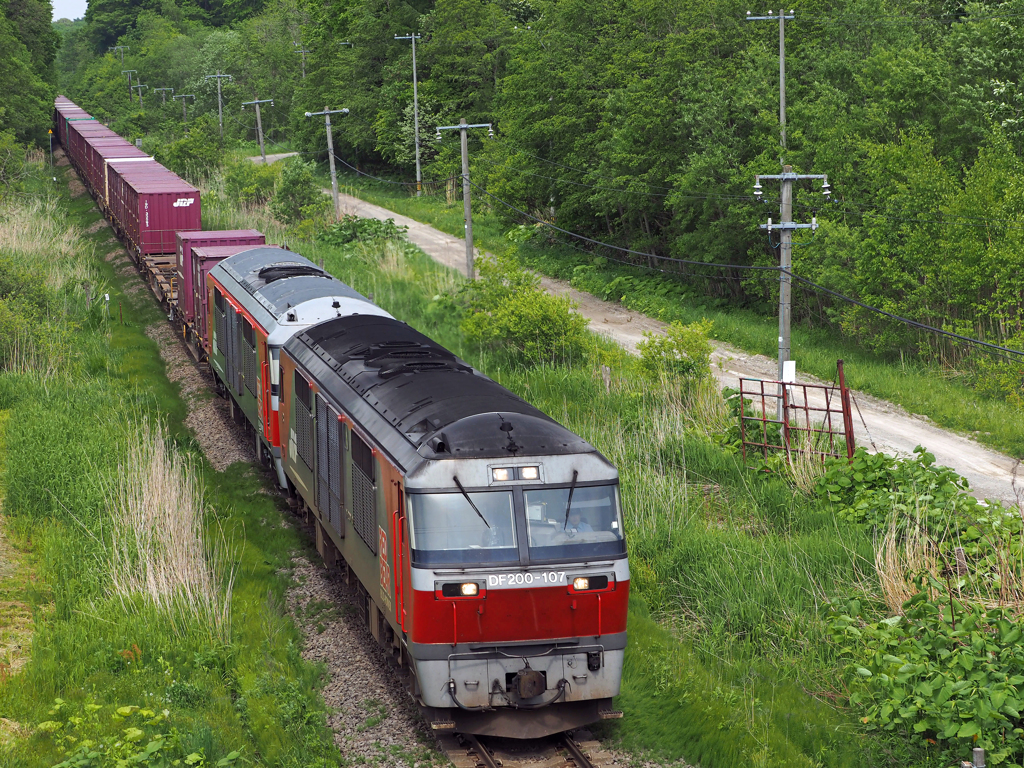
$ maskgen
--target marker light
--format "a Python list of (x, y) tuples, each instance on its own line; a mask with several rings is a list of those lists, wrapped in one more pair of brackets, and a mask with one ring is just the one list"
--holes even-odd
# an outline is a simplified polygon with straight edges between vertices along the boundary
[(589, 589), (589, 579), (585, 577), (576, 577), (573, 581), (573, 589), (577, 591), (584, 591)]
[(507, 481), (510, 479), (510, 470), (507, 468), (494, 468), (492, 471), (492, 476), (493, 480), (498, 482)]
[(539, 477), (539, 467), (535, 466), (528, 466), (520, 468), (520, 475), (523, 480), (537, 480)]
[(461, 584), (461, 592), (462, 596), (477, 596), (479, 589), (478, 584), (474, 582), (470, 582)]

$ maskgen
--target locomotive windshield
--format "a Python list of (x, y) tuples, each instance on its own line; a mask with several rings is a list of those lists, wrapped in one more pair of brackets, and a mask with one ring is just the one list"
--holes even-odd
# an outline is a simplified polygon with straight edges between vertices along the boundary
[(445, 564), (473, 564), (497, 562), (513, 562), (519, 559), (515, 531), (513, 497), (510, 490), (468, 493), (472, 506), (461, 493), (409, 494), (412, 512), (411, 538), (412, 558), (415, 563), (424, 565)]
[(525, 491), (530, 556), (531, 560), (576, 559), (583, 557), (617, 555), (625, 552), (617, 486), (604, 486), (576, 487), (572, 493), (570, 506), (570, 488), (565, 488)]

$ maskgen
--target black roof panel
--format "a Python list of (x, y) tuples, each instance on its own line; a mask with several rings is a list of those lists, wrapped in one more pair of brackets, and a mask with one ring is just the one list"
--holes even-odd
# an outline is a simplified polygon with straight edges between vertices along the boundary
[(352, 401), (357, 398), (386, 420), (395, 430), (393, 437), (405, 443), (405, 451), (393, 445), (392, 456), (414, 448), (424, 458), (476, 457), (480, 458), (593, 452), (594, 448), (518, 396), (487, 377), (420, 332), (395, 319), (376, 316), (356, 315), (327, 320), (289, 339), (284, 349), (296, 360), (318, 358), (317, 368), (332, 370), (334, 377), (320, 377), (320, 386), (353, 414)]

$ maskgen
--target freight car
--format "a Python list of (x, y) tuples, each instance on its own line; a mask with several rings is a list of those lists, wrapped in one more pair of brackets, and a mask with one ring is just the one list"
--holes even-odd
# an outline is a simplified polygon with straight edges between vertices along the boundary
[(406, 673), (409, 689), (434, 729), (520, 738), (538, 737), (621, 715), (611, 707), (620, 685), (625, 645), (629, 578), (616, 469), (593, 446), (303, 257), (265, 242), (256, 231), (201, 232), (196, 193), (194, 225), (177, 230), (171, 248), (163, 224), (141, 223), (141, 199), (161, 207), (186, 188), (156, 162), (135, 156), (109, 158), (99, 147), (118, 145), (99, 128), (77, 128), (90, 117), (61, 98), (54, 107), (57, 134), (83, 148), (75, 165), (134, 254), (147, 265), (155, 252), (171, 265), (176, 292), (155, 292), (166, 302), (198, 358), (207, 359), (237, 421), (250, 426), (256, 454), (315, 528), (317, 549), (325, 561), (355, 579), (371, 634)]

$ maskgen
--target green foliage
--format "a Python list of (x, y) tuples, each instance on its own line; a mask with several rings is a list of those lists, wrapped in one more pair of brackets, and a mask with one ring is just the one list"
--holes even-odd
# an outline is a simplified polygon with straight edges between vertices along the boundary
[(18, 143), (13, 133), (9, 131), (0, 131), (0, 200), (9, 195), (22, 190), (22, 181), (25, 174), (25, 151), (23, 146)]
[(134, 705), (104, 706), (88, 701), (77, 705), (56, 697), (46, 720), (35, 725), (42, 739), (51, 741), (57, 752), (66, 755), (64, 760), (56, 764), (52, 768), (117, 768), (130, 765), (148, 766), (152, 768), (169, 768), (173, 766), (187, 766), (191, 768), (227, 768), (236, 764), (241, 756), (241, 752), (233, 751), (216, 762), (207, 761), (205, 755), (188, 749), (182, 736), (174, 725), (169, 709), (159, 711)]
[(863, 447), (856, 449), (852, 463), (844, 458), (826, 458), (826, 471), (817, 480), (816, 493), (836, 505), (838, 515), (847, 522), (875, 529), (886, 526), (895, 509), (904, 526), (922, 517), (927, 528), (937, 534), (949, 525), (951, 517), (968, 517), (975, 512), (978, 500), (968, 494), (969, 486), (965, 479), (949, 468), (935, 465), (935, 457), (920, 446), (916, 446), (914, 457), (904, 459), (881, 453), (870, 453)]
[(341, 220), (332, 224), (317, 236), (318, 241), (325, 244), (335, 246), (342, 246), (356, 241), (373, 240), (404, 240), (408, 227), (396, 225), (393, 219), (380, 220), (349, 215), (344, 215)]
[(848, 663), (846, 674), (851, 703), (863, 712), (862, 721), (868, 728), (899, 733), (926, 747), (937, 742), (943, 764), (969, 759), (972, 746), (984, 747), (989, 765), (1019, 765), (1024, 762), (1024, 730), (1021, 726), (1021, 713), (1024, 708), (1024, 646), (1020, 642), (1024, 629), (1024, 619), (1014, 610), (1004, 607), (990, 609), (951, 598), (946, 584), (925, 575), (918, 583), (921, 590), (904, 605), (904, 614), (870, 623), (847, 613), (836, 613), (831, 620), (831, 632)]
[(657, 375), (666, 373), (695, 378), (703, 378), (711, 376), (710, 359), (713, 348), (708, 338), (712, 328), (711, 321), (704, 320), (687, 325), (677, 322), (671, 323), (664, 334), (645, 332), (643, 341), (638, 344), (642, 365), (651, 374)]
[(570, 299), (545, 293), (539, 287), (539, 277), (527, 271), (508, 257), (478, 259), (479, 279), (465, 286), (462, 296), (467, 312), (461, 327), (468, 340), (487, 348), (502, 351), (527, 362), (582, 360), (586, 355), (590, 345), (586, 332), (587, 320), (576, 312)]
[(153, 155), (170, 169), (195, 184), (202, 183), (219, 168), (223, 160), (223, 152), (219, 140), (216, 120), (208, 114), (194, 119), (183, 137), (157, 149)]
[(244, 206), (263, 205), (269, 202), (273, 195), (275, 185), (280, 175), (280, 167), (277, 163), (265, 165), (245, 159), (239, 159), (229, 164), (224, 175), (224, 191), (230, 201)]
[(311, 219), (323, 214), (325, 200), (329, 211), (330, 201), (322, 192), (315, 173), (315, 164), (297, 159), (287, 161), (276, 184), (273, 197), (270, 203), (270, 210), (277, 219), (286, 224), (297, 224), (306, 219)]

